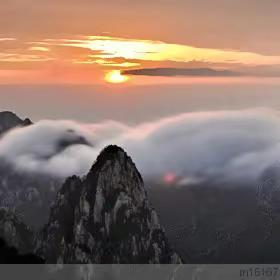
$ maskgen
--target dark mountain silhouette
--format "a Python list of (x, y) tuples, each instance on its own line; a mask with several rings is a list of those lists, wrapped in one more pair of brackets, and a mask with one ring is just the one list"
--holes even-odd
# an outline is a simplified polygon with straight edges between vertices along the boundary
[(17, 115), (12, 112), (8, 111), (2, 111), (4, 112), (0, 112), (0, 134), (4, 133), (13, 128), (22, 126), (27, 126), (32, 125), (32, 121), (28, 118), (24, 119), (25, 120), (20, 119)]
[(0, 264), (43, 264), (44, 260), (41, 258), (33, 254), (19, 254), (18, 250), (14, 247), (8, 246), (4, 239), (0, 238)]

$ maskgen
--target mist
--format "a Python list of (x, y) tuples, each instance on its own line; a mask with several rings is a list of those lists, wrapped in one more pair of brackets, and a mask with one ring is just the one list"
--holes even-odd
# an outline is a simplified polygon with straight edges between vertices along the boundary
[(198, 184), (208, 180), (231, 184), (246, 184), (257, 183), (265, 171), (279, 164), (280, 152), (280, 114), (277, 110), (259, 108), (251, 110), (219, 111), (198, 112), (179, 114), (152, 122), (148, 122), (132, 127), (119, 122), (110, 121), (88, 124), (71, 121), (56, 121), (48, 120), (40, 121), (29, 127), (12, 129), (0, 139), (0, 157), (10, 163), (19, 171), (28, 172), (42, 173), (63, 178), (76, 174), (82, 176), (86, 174), (102, 149), (109, 144), (116, 144), (124, 148), (132, 158), (145, 180), (164, 182), (168, 173), (178, 185)]

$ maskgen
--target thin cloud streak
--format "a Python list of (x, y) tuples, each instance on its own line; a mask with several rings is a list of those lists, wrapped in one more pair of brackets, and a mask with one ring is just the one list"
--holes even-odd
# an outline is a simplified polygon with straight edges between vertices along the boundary
[(17, 39), (16, 38), (8, 37), (6, 38), (0, 38), (0, 42), (11, 41), (16, 41)]
[(14, 63), (29, 62), (44, 62), (53, 60), (53, 58), (45, 56), (29, 54), (15, 53), (0, 53), (0, 62), (10, 62)]
[(159, 76), (163, 77), (184, 76), (189, 76), (210, 77), (237, 77), (242, 76), (242, 74), (237, 72), (226, 70), (216, 70), (209, 68), (143, 68), (141, 69), (125, 70), (121, 72), (123, 75), (142, 76)]
[(51, 50), (49, 48), (40, 46), (31, 46), (33, 47), (29, 47), (28, 50), (31, 51), (48, 52)]

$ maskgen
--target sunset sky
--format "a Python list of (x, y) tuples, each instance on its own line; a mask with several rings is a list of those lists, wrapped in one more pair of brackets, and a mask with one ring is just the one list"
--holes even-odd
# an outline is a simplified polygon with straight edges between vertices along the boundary
[[(174, 1), (162, 0), (154, 2), (146, 1), (111, 0), (107, 1), (78, 1), (70, 0), (50, 1), (13, 0), (2, 1), (0, 12), (0, 53), (0, 83), (59, 83), (100, 84), (105, 78), (105, 82), (120, 83), (131, 80), (120, 76), (124, 69), (166, 68), (196, 68), (227, 69), (248, 76), (278, 76), (280, 61), (279, 45), (280, 37), (278, 30), (280, 20), (278, 14), (280, 4), (276, 1), (223, 1), (215, 0), (210, 2), (189, 0), (185, 1)], [(154, 77), (169, 76), (167, 71), (163, 73), (152, 74), (156, 83), (164, 81)], [(180, 76), (194, 76), (189, 73)], [(197, 72), (196, 76), (206, 76)]]
[[(280, 2), (271, 0), (263, 1), (255, 0), (241, 1), (166, 0), (150, 1), (108, 0), (104, 1), (76, 0), (45, 1), (39, 0), (10, 0), (0, 2), (0, 86), (2, 102), (7, 107), (4, 97), (12, 86), (34, 86), (50, 87), (57, 86), (95, 86), (94, 95), (99, 91), (127, 91), (129, 86), (132, 92), (142, 87), (158, 86), (157, 91), (169, 92), (168, 87), (179, 87), (182, 92), (184, 86), (205, 85), (224, 87), (230, 85), (232, 91), (234, 86), (248, 84), (256, 88), (260, 85), (269, 85), (275, 91), (280, 83), (280, 20), (279, 16)], [(14, 109), (23, 111), (22, 107)], [(37, 114), (35, 118), (43, 118)]]

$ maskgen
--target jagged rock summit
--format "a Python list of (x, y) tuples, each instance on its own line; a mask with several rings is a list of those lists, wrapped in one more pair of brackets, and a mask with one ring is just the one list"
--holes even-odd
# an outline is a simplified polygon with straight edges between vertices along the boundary
[(27, 126), (32, 124), (31, 120), (29, 118), (23, 119), (25, 120), (20, 119), (17, 115), (12, 112), (8, 111), (2, 111), (4, 112), (0, 112), (0, 134), (4, 133), (9, 130), (15, 127), (20, 126)]
[(150, 207), (142, 178), (135, 165), (123, 150), (117, 146), (108, 146), (100, 154), (86, 177), (82, 179), (75, 176), (68, 178), (59, 192), (51, 211), (49, 221), (38, 238), (36, 252), (45, 259), (47, 263), (180, 263), (181, 259), (170, 247), (164, 231), (160, 225), (156, 211)]

